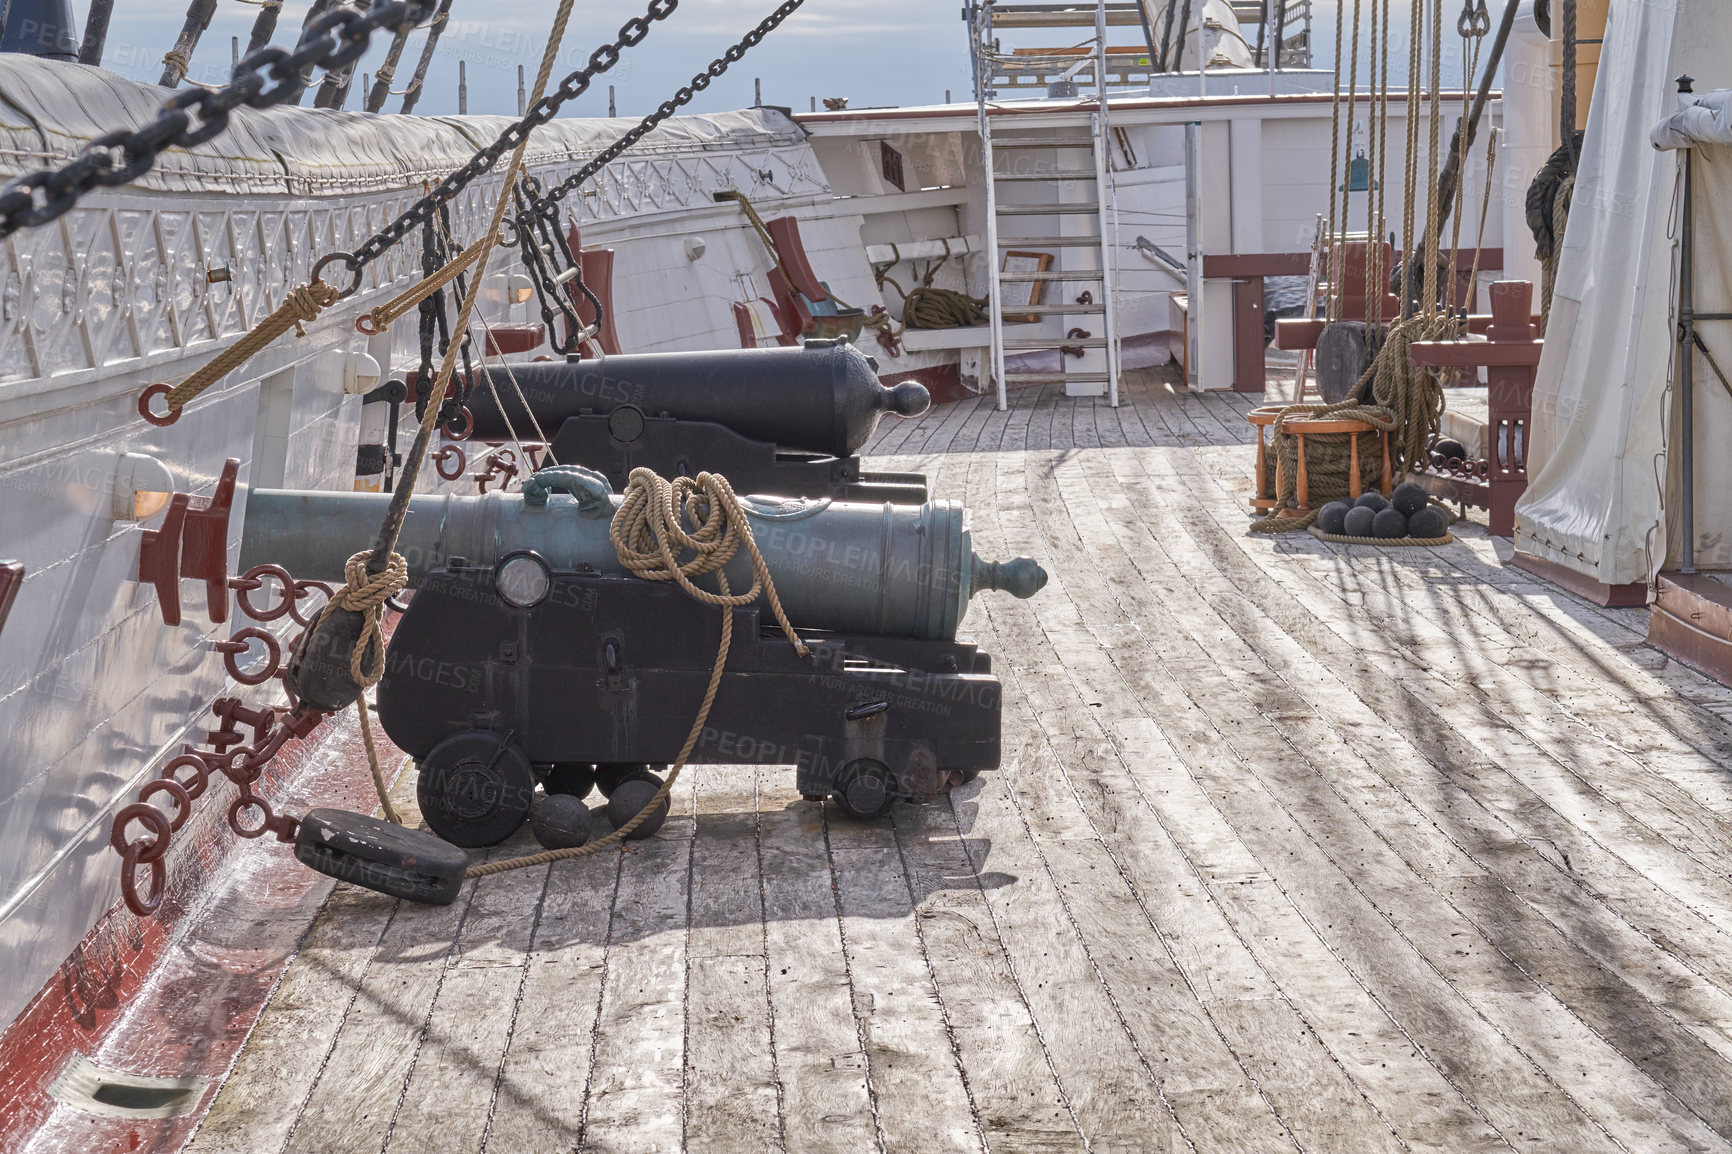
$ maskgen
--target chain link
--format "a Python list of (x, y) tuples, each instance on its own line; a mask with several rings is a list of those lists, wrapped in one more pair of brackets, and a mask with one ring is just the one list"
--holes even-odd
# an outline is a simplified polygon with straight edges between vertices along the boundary
[(804, 0), (783, 0), (780, 6), (683, 87), (634, 127), (560, 184), (549, 190), (535, 205), (539, 207), (556, 203), (575, 190), (692, 100), (736, 63), (803, 5)]
[(124, 186), (150, 171), (163, 151), (205, 143), (228, 129), (230, 112), (241, 105), (262, 110), (280, 104), (301, 92), (300, 73), (313, 67), (332, 70), (350, 66), (365, 53), (375, 30), (412, 28), (432, 15), (435, 0), (392, 0), (366, 11), (344, 8), (329, 12), (306, 27), (294, 51), (268, 46), (251, 53), (237, 65), (230, 83), (219, 89), (189, 88), (170, 97), (155, 120), (138, 128), (107, 133), (88, 144), (80, 155), (57, 170), (43, 169), (17, 178), (0, 191), (0, 238), (56, 220), (72, 209), (84, 195), (98, 188)]
[(441, 206), (449, 203), (473, 181), (492, 170), (501, 157), (529, 138), (533, 130), (551, 121), (563, 105), (587, 92), (595, 77), (610, 70), (619, 61), (622, 50), (640, 44), (649, 34), (652, 24), (673, 15), (681, 0), (651, 0), (644, 15), (632, 18), (622, 26), (615, 42), (601, 46), (592, 53), (586, 66), (568, 75), (552, 93), (544, 96), (492, 143), (477, 151), (469, 161), (453, 172), (397, 218), (351, 252), (336, 253), (327, 258), (341, 261), (350, 271), (353, 278), (341, 295), (350, 296), (359, 288), (361, 271), (414, 230), (432, 220)]

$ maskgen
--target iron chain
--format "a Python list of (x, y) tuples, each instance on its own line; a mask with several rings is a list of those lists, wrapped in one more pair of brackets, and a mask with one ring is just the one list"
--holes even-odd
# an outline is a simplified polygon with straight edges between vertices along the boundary
[(553, 93), (544, 96), (492, 143), (483, 148), (397, 218), (351, 252), (336, 253), (327, 258), (338, 260), (350, 270), (354, 278), (341, 295), (348, 296), (358, 289), (362, 270), (410, 233), (432, 219), (442, 205), (450, 203), (469, 183), (492, 170), (500, 158), (526, 140), (534, 130), (551, 121), (564, 104), (586, 93), (594, 78), (616, 65), (623, 49), (636, 46), (647, 37), (653, 23), (672, 15), (681, 0), (651, 0), (646, 13), (623, 24), (615, 42), (601, 46), (592, 53), (585, 67), (568, 75)]
[(754, 47), (804, 4), (804, 0), (783, 0), (779, 7), (718, 58), (648, 116), (564, 181), (551, 189), (537, 203), (538, 207), (553, 204), (567, 196), (683, 107), (687, 105), (713, 81), (723, 76), (731, 65), (739, 62)]
[(394, 31), (415, 26), (433, 14), (434, 0), (391, 0), (366, 11), (344, 8), (329, 12), (306, 27), (294, 51), (268, 45), (251, 53), (237, 65), (230, 83), (219, 89), (189, 88), (170, 97), (155, 120), (135, 130), (110, 132), (89, 143), (78, 157), (56, 170), (39, 170), (16, 179), (0, 191), (0, 238), (54, 221), (72, 209), (83, 196), (97, 188), (124, 186), (150, 171), (163, 151), (206, 143), (227, 129), (231, 111), (242, 105), (263, 110), (281, 103), (302, 91), (300, 75), (311, 68), (334, 70), (352, 65), (366, 52), (373, 33), (385, 27)]

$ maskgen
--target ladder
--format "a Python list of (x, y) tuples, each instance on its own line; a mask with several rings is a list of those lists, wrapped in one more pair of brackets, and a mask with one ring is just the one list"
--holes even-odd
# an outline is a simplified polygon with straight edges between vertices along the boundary
[[(1107, 93), (1115, 75), (1108, 61), (1107, 30), (1135, 9), (1134, 22), (1148, 32), (1140, 3), (1016, 3), (987, 0), (970, 5), (978, 119), (986, 183), (991, 362), (999, 410), (1007, 410), (1009, 385), (1058, 384), (1071, 396), (1105, 395), (1112, 406), (1118, 406), (1121, 362), (1115, 301), (1115, 210), (1111, 155), (1112, 139)], [(1053, 87), (1047, 100), (1001, 107), (995, 82), (1014, 63), (1035, 59)], [(1066, 28), (1086, 28), (1093, 35), (1071, 47), (1004, 53), (995, 32), (1002, 28)], [(1008, 355), (1057, 350), (1057, 372), (1007, 372)]]

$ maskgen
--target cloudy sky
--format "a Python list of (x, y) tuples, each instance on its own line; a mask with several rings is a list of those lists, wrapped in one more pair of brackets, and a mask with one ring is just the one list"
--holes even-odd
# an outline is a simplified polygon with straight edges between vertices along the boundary
[[(957, 100), (970, 99), (967, 37), (959, 0), (807, 0), (805, 6), (692, 105), (697, 112), (751, 105), (754, 78), (762, 78), (764, 103), (807, 109), (813, 97), (847, 96), (854, 107), (937, 103), (950, 91)], [(469, 111), (516, 114), (517, 66), (523, 65), (532, 84), (555, 0), (520, 0), (510, 5), (480, 0), (454, 0), (450, 25), (442, 38), (418, 112), (456, 112), (458, 60), (467, 61)], [(679, 8), (566, 114), (606, 115), (608, 84), (615, 86), (620, 116), (645, 115), (771, 10), (777, 0), (682, 0)], [(155, 82), (185, 15), (185, 0), (116, 0), (104, 64), (130, 78)], [(642, 10), (641, 0), (577, 0), (556, 76), (577, 68), (596, 45), (613, 39), (622, 20)], [(223, 0), (194, 57), (190, 80), (220, 85), (229, 76), (232, 36), (245, 44), (258, 8), (241, 0)], [(1335, 4), (1321, 0), (1316, 34), (1319, 66), (1330, 66)], [(287, 0), (274, 42), (291, 45), (310, 0)], [(412, 36), (393, 87), (403, 88), (412, 73), (423, 36)], [(370, 73), (382, 55), (384, 37), (359, 67)], [(1408, 3), (1396, 0), (1395, 26), (1405, 31)], [(1392, 80), (1405, 72), (1405, 48), (1391, 62)], [(1459, 46), (1449, 37), (1454, 75), (1459, 76)], [(1446, 24), (1453, 27), (1454, 0), (1445, 0)], [(80, 20), (88, 0), (71, 0)], [(348, 107), (360, 105), (358, 82)], [(401, 98), (393, 98), (385, 108), (396, 111)]]

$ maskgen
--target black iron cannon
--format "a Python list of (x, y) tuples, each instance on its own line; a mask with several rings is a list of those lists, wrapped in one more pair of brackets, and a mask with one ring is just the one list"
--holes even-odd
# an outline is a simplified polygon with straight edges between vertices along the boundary
[(621, 355), (581, 361), (497, 364), (478, 371), (466, 403), (473, 421), (471, 436), (483, 440), (534, 440), (537, 427), (550, 439), (554, 460), (597, 470), (622, 491), (633, 468), (643, 467), (668, 477), (707, 471), (727, 476), (737, 492), (919, 505), (928, 497), (924, 474), (863, 471), (858, 455), (884, 415), (916, 416), (931, 405), (926, 388), (910, 381), (887, 387), (879, 381), (874, 360), (843, 340), (810, 340), (799, 347)]
[[(522, 825), (539, 782), (547, 792), (605, 791), (674, 760), (705, 692), (718, 640), (717, 611), (670, 584), (627, 575), (607, 534), (620, 500), (595, 473), (568, 467), (533, 474), (521, 494), (413, 497), (398, 545), (415, 592), (392, 637), (377, 695), (379, 721), (394, 743), (418, 760), (421, 810), (435, 833), (463, 847), (495, 844)], [(1030, 559), (990, 564), (974, 554), (962, 507), (946, 500), (914, 505), (840, 503), (824, 498), (747, 497), (740, 501), (783, 606), (812, 653), (803, 658), (755, 604), (734, 610), (733, 645), (718, 695), (691, 760), (701, 763), (794, 765), (798, 792), (863, 818), (883, 815), (899, 798), (930, 798), (999, 764), (1000, 689), (988, 656), (956, 636), (972, 596), (990, 589), (1028, 598), (1045, 584), (1045, 573)], [(339, 579), (353, 544), (373, 532), (389, 498), (381, 495), (256, 490), (249, 497), (241, 564), (278, 563), (304, 578)], [(749, 561), (742, 553), (726, 572), (733, 590), (750, 586)]]

